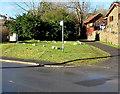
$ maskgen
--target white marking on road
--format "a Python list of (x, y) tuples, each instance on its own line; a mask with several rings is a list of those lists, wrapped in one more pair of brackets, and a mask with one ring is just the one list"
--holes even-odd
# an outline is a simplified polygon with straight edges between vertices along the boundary
[(26, 62), (13, 60), (8, 60), (0, 59), (1, 62), (5, 62), (14, 63), (26, 64), (33, 65), (39, 65), (39, 64), (32, 62)]
[(11, 80), (8, 81), (11, 83), (16, 83)]

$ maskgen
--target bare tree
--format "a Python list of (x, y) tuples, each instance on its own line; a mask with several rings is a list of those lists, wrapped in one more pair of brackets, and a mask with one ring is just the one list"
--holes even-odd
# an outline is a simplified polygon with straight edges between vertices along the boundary
[(37, 1), (33, 0), (30, 2), (25, 2), (25, 0), (22, 0), (22, 4), (15, 2), (15, 6), (16, 4), (19, 8), (25, 12), (29, 12), (33, 14), (33, 15), (37, 15), (38, 14), (38, 10), (40, 6), (40, 0), (36, 2)]
[(104, 8), (106, 7), (103, 5), (99, 5), (101, 4), (95, 6), (97, 7), (92, 11), (93, 14), (97, 14), (100, 13), (104, 15), (106, 15), (106, 14), (108, 10)]
[(22, 0), (22, 4), (16, 3), (15, 1), (15, 5), (16, 5), (22, 10), (26, 12), (29, 12), (30, 14), (37, 15), (41, 15), (45, 12), (52, 10), (55, 10), (59, 8), (63, 7), (63, 3), (60, 3), (60, 1), (58, 5), (58, 2), (48, 2), (50, 1), (48, 0), (49, 1), (45, 0), (40, 0), (36, 2), (37, 1), (33, 0), (30, 2), (25, 2), (25, 0)]
[(90, 3), (85, 1), (86, 0), (80, 0), (82, 1), (76, 0), (70, 0), (70, 4), (66, 7), (74, 9), (77, 17), (77, 24), (78, 22), (77, 26), (77, 30), (78, 28), (77, 33), (78, 38), (82, 33), (84, 25), (83, 22), (87, 17), (87, 15), (86, 15), (90, 10), (91, 6), (90, 8)]

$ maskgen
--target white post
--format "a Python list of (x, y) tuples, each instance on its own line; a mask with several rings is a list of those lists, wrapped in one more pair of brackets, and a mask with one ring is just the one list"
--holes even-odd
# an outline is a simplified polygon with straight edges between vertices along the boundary
[(62, 52), (64, 52), (64, 25), (62, 20), (60, 23), (60, 26), (62, 26)]
[(64, 24), (62, 27), (62, 52), (64, 52)]

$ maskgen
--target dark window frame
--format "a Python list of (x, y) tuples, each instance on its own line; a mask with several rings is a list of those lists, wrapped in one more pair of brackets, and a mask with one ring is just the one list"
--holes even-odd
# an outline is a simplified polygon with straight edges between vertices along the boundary
[(113, 16), (110, 16), (109, 19), (110, 22), (114, 21), (113, 20)]
[(118, 20), (120, 20), (120, 13), (118, 13)]

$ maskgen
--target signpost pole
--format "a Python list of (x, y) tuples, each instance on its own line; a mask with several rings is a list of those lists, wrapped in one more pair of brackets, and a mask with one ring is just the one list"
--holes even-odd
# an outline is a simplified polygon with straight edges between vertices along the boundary
[(64, 24), (62, 27), (62, 52), (64, 52)]
[(62, 26), (62, 52), (64, 52), (64, 24), (62, 20), (60, 23), (60, 26)]

